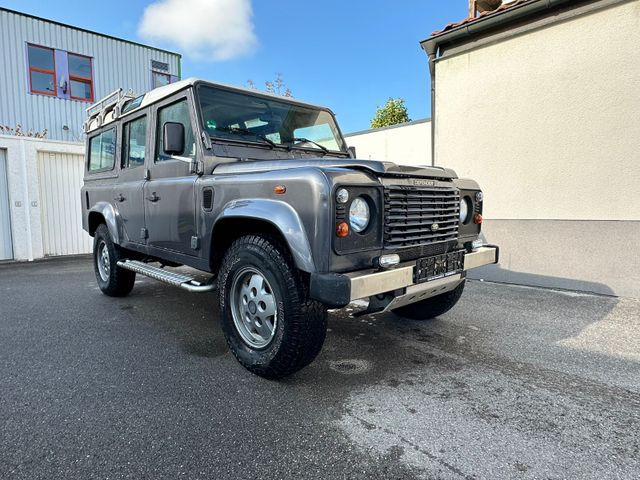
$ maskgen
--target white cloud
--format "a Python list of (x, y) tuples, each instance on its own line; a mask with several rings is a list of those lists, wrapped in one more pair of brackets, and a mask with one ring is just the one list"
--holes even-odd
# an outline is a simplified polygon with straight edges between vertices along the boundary
[(253, 14), (251, 0), (158, 0), (146, 7), (137, 32), (148, 41), (176, 45), (183, 53), (200, 60), (220, 61), (230, 59), (250, 53), (257, 44), (252, 18)]

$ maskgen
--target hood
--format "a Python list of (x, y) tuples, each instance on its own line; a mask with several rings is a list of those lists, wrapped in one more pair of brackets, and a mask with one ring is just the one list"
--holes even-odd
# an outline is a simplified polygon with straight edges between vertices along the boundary
[(330, 168), (339, 168), (365, 170), (379, 176), (423, 177), (427, 178), (450, 179), (458, 178), (454, 170), (448, 168), (428, 166), (412, 166), (400, 165), (390, 162), (370, 160), (322, 158), (312, 158), (308, 159), (272, 160), (246, 161), (220, 164), (215, 167), (213, 173), (220, 174), (233, 174), (268, 171), (307, 167)]

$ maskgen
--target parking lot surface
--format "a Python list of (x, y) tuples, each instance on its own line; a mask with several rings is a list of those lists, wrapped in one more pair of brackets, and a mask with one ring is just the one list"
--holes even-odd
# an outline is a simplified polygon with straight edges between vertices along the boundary
[(0, 478), (41, 479), (284, 478), (399, 478), (456, 479), (613, 478), (636, 479), (640, 477), (640, 301), (469, 281), (458, 307), (429, 323), (404, 320), (390, 314), (350, 318), (350, 308), (330, 313), (328, 336), (322, 353), (310, 367), (282, 381), (267, 381), (245, 371), (228, 352), (217, 317), (215, 294), (192, 294), (140, 277), (130, 297), (116, 299), (103, 296), (97, 288), (90, 259), (82, 257), (0, 265)]

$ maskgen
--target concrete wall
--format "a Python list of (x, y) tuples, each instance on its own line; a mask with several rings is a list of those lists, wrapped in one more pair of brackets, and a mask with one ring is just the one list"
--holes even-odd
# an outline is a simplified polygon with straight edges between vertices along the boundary
[(486, 269), (481, 275), (491, 279), (582, 289), (619, 295), (640, 297), (640, 261), (635, 251), (640, 244), (640, 51), (640, 1), (635, 0), (582, 14), (517, 36), (487, 44), (463, 53), (446, 53), (436, 63), (435, 150), (436, 163), (453, 167), (459, 175), (472, 177), (479, 181), (485, 192), (485, 234), (489, 242), (499, 243), (503, 249), (500, 268)]
[(345, 137), (348, 145), (356, 147), (358, 158), (391, 161), (399, 164), (414, 165), (431, 165), (431, 123), (428, 119), (424, 119), (384, 128), (374, 129), (348, 134)]
[[(84, 144), (47, 140), (32, 139), (23, 137), (0, 136), (0, 149), (6, 149), (8, 183), (12, 237), (13, 241), (13, 255), (15, 260), (32, 260), (44, 256), (43, 246), (42, 219), (39, 179), (38, 174), (38, 160), (39, 152), (48, 152), (84, 155)], [(80, 203), (80, 192), (71, 192), (70, 198), (76, 198)]]

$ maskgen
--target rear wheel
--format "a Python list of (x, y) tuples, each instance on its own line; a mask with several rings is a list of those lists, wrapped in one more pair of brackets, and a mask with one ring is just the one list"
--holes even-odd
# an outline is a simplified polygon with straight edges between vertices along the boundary
[(402, 317), (414, 320), (427, 320), (442, 315), (454, 307), (459, 300), (463, 292), (466, 280), (463, 280), (456, 288), (448, 292), (417, 302), (393, 310), (394, 313)]
[(94, 269), (98, 285), (101, 291), (105, 294), (111, 296), (119, 297), (128, 295), (134, 286), (136, 274), (132, 271), (124, 269), (118, 266), (117, 263), (122, 257), (122, 249), (114, 243), (108, 229), (104, 223), (97, 227), (94, 238), (93, 254), (94, 260)]
[(243, 237), (234, 242), (226, 253), (221, 266), (219, 280), (219, 297), (222, 326), (227, 343), (237, 360), (250, 371), (265, 378), (280, 378), (298, 371), (313, 361), (321, 349), (326, 335), (327, 315), (325, 307), (320, 303), (309, 298), (307, 285), (300, 272), (296, 269), (288, 252), (276, 239), (252, 235)]

